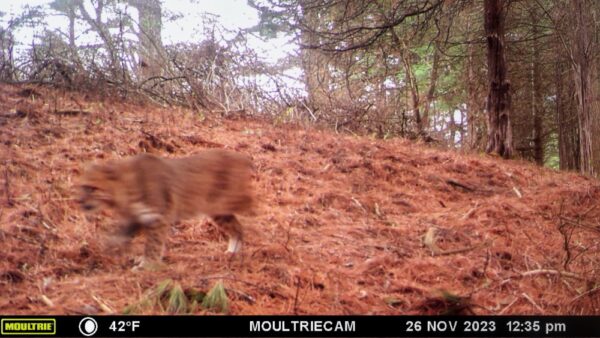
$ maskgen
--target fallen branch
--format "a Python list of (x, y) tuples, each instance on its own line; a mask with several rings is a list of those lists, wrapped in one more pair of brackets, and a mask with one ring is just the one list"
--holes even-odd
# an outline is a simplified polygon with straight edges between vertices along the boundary
[(59, 111), (55, 111), (51, 112), (52, 114), (64, 116), (74, 116), (90, 114), (90, 112), (89, 111), (81, 110), (57, 110)]
[[(563, 269), (567, 270), (572, 256), (570, 246), (570, 240), (574, 230), (575, 229), (573, 227), (569, 233), (567, 226), (568, 224), (561, 220), (560, 225), (559, 223), (558, 229), (561, 234), (563, 237), (563, 247), (565, 251), (566, 254), (563, 265)], [(562, 204), (561, 206), (561, 211), (562, 209)]]
[(18, 111), (8, 113), (4, 113), (0, 114), (0, 118), (7, 118), (5, 119), (14, 118), (23, 118), (27, 117), (27, 113), (21, 112), (23, 111), (18, 110)]
[(443, 256), (463, 253), (478, 249), (483, 247), (488, 243), (480, 243), (480, 244), (467, 247), (450, 250), (446, 250), (438, 252), (433, 254), (433, 256)]
[(446, 179), (446, 183), (454, 187), (459, 187), (469, 192), (473, 192), (476, 190), (464, 184), (459, 182), (452, 179)]

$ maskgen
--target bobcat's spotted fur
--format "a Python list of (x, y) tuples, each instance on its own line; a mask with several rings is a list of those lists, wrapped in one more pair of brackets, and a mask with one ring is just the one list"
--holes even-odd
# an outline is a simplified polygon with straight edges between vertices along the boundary
[(191, 218), (201, 214), (207, 215), (229, 235), (228, 252), (237, 252), (241, 246), (243, 235), (242, 227), (234, 214), (250, 210), (254, 201), (251, 186), (252, 164), (249, 158), (236, 152), (221, 150), (208, 150), (185, 158), (170, 159), (144, 154), (121, 160), (116, 160), (90, 166), (83, 174), (79, 185), (81, 193), (79, 201), (84, 210), (93, 210), (103, 205), (113, 208), (121, 219), (121, 228), (118, 232), (119, 238), (125, 243), (137, 233), (144, 233), (146, 238), (144, 262), (161, 261), (165, 239), (169, 226), (177, 221)]

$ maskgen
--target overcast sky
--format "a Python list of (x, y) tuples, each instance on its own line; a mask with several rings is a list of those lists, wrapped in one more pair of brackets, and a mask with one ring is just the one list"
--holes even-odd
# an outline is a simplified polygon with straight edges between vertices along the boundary
[[(246, 0), (197, 0), (193, 2), (189, 0), (162, 0), (164, 13), (182, 14), (184, 17), (175, 21), (164, 21), (163, 26), (163, 40), (165, 44), (188, 41), (198, 41), (198, 34), (202, 29), (200, 17), (201, 13), (211, 13), (216, 15), (220, 23), (225, 27), (232, 30), (251, 27), (258, 22), (258, 12), (247, 5)], [(256, 50), (269, 61), (274, 62), (294, 50), (294, 46), (288, 42), (286, 38), (281, 38), (268, 41), (262, 41), (257, 37), (249, 37), (250, 47)], [(52, 0), (0, 0), (0, 11), (9, 14), (2, 18), (3, 22), (20, 13), (24, 5), (34, 6), (39, 5), (47, 5)], [(60, 28), (63, 32), (67, 32), (67, 19), (63, 16), (49, 16), (46, 21), (51, 29)], [(16, 34), (17, 42), (28, 44), (32, 41), (34, 31), (30, 29), (20, 29)]]

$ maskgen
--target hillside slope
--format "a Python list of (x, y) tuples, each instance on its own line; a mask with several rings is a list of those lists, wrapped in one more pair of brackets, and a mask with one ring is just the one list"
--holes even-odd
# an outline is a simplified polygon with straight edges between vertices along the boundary
[[(185, 287), (206, 290), (222, 279), (231, 301), (231, 314), (415, 314), (452, 312), (486, 314), (599, 314), (600, 299), (596, 289), (599, 278), (600, 183), (572, 173), (560, 173), (518, 161), (505, 161), (482, 155), (465, 155), (420, 146), (404, 140), (375, 140), (289, 125), (276, 126), (256, 120), (205, 120), (180, 110), (98, 100), (80, 95), (37, 88), (0, 86), (0, 314), (62, 314), (120, 312), (157, 283), (170, 277)], [(205, 218), (179, 223), (171, 229), (166, 256), (168, 267), (158, 272), (131, 272), (132, 258), (142, 251), (138, 240), (127, 255), (104, 251), (98, 239), (112, 221), (109, 211), (92, 216), (83, 213), (73, 199), (76, 180), (85, 163), (150, 151), (169, 156), (183, 156), (207, 147), (224, 147), (252, 155), (256, 166), (256, 187), (260, 200), (256, 215), (243, 215), (240, 220), (249, 227), (243, 254), (232, 259), (225, 255), (226, 237)]]

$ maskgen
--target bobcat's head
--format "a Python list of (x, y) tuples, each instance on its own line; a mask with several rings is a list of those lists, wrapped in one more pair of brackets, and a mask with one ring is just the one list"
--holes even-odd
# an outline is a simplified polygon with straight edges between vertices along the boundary
[(79, 194), (78, 201), (82, 208), (87, 211), (91, 211), (97, 209), (103, 205), (111, 207), (115, 206), (115, 197), (119, 184), (119, 178), (120, 174), (115, 163), (110, 162), (105, 164), (93, 164), (86, 169), (83, 174), (78, 185), (79, 189)]

